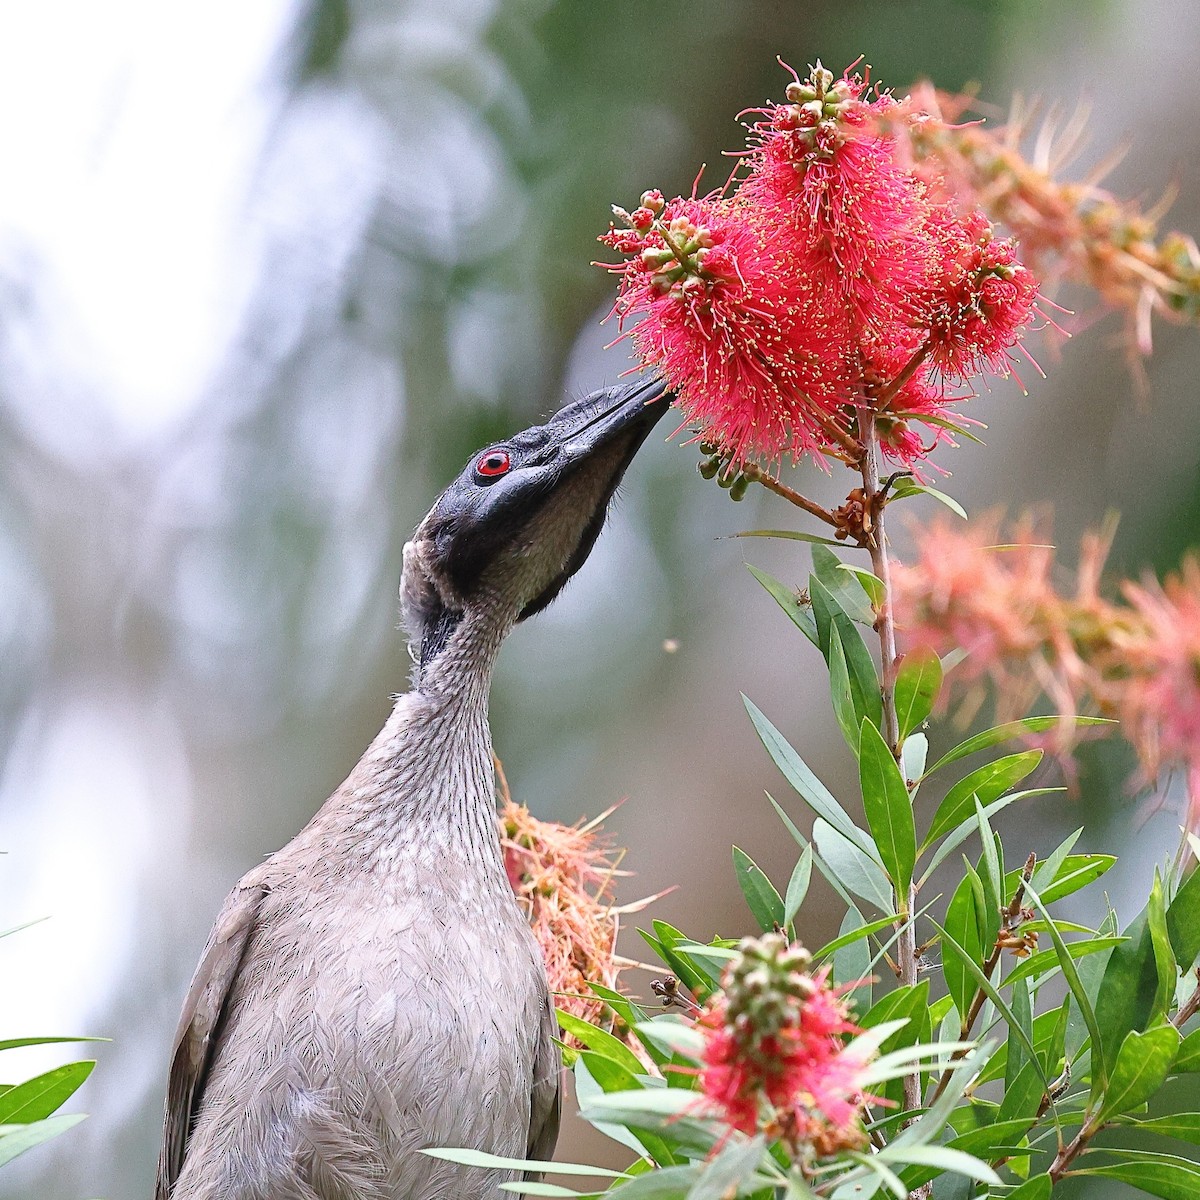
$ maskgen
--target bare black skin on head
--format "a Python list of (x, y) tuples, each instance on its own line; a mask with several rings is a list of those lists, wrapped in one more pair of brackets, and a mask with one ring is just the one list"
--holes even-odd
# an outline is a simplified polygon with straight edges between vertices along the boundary
[[(660, 379), (595, 392), (562, 408), (548, 423), (530, 428), (477, 453), (440, 497), (407, 548), (402, 595), (406, 622), (422, 668), (439, 654), (468, 612), (493, 613), (511, 624), (535, 614), (549, 604), (588, 557), (601, 530), (612, 495), (636, 452), (673, 399)], [(481, 474), (480, 467), (490, 455), (507, 455), (508, 470), (496, 475)]]

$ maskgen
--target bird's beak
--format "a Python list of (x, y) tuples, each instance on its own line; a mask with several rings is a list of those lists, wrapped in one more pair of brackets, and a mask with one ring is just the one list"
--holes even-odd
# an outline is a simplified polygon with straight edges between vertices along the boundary
[(563, 439), (560, 452), (563, 465), (581, 462), (619, 441), (628, 439), (627, 448), (630, 457), (670, 406), (673, 396), (663, 379), (656, 377), (593, 394), (564, 407), (550, 422), (549, 429)]

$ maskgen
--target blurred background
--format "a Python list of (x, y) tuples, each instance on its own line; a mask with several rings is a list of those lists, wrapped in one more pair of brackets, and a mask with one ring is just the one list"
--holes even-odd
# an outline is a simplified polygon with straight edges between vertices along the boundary
[[(342, 779), (383, 720), (409, 669), (395, 599), (404, 539), (473, 448), (549, 414), (566, 397), (614, 382), (629, 363), (599, 323), (612, 299), (611, 279), (590, 265), (612, 201), (631, 205), (646, 186), (687, 192), (702, 161), (715, 184), (742, 135), (733, 114), (784, 91), (775, 57), (841, 67), (862, 53), (887, 85), (929, 76), (948, 89), (975, 83), (1003, 111), (1013, 93), (1092, 107), (1090, 160), (1130, 142), (1112, 188), (1152, 200), (1172, 181), (1182, 190), (1169, 223), (1200, 232), (1200, 93), (1175, 82), (1193, 77), (1200, 33), (1171, 0), (702, 0), (596, 4), (577, 0), (47, 1), (0, 6), (0, 841), (0, 926), (47, 918), (0, 944), (3, 1036), (82, 1032), (112, 1038), (77, 1103), (92, 1119), (3, 1172), (0, 1196), (145, 1196), (153, 1173), (169, 1044), (185, 987), (221, 898), (242, 872), (287, 840)], [(792, 521), (764, 492), (737, 506), (695, 474), (696, 453), (654, 441), (641, 453), (592, 560), (558, 603), (510, 639), (494, 689), (494, 736), (516, 796), (543, 816), (572, 820), (629, 797), (609, 824), (633, 871), (624, 899), (679, 884), (653, 911), (699, 937), (748, 931), (728, 857), (734, 840), (783, 884), (795, 854), (762, 793), (787, 796), (745, 718), (738, 691), (751, 695), (835, 789), (852, 790), (818, 659), (744, 569), (747, 558), (792, 582), (806, 577), (807, 555), (780, 544), (716, 540), (737, 530)], [(1113, 507), (1124, 514), (1113, 563), (1126, 573), (1172, 565), (1195, 538), (1200, 507), (1200, 333), (1159, 326), (1145, 401), (1122, 364), (1118, 319), (1091, 322), (1088, 298), (1065, 296), (1081, 332), (1058, 356), (1035, 345), (1050, 381), (995, 385), (970, 405), (991, 444), (942, 453), (950, 490), (969, 507), (1049, 505), (1068, 561), (1080, 531)], [(1020, 815), (1021, 831), (1042, 852), (1086, 819), (1085, 845), (1127, 854), (1109, 889), (1118, 904), (1176, 844), (1177, 797), (1157, 807), (1127, 796), (1119, 751), (1094, 754), (1078, 795)], [(3, 1068), (20, 1077), (66, 1057), (24, 1051)], [(808, 471), (803, 487), (835, 503), (849, 485)], [(816, 912), (810, 941), (832, 937), (838, 912)], [(563, 1153), (579, 1154), (577, 1122), (566, 1121)], [(645, 996), (649, 977), (631, 972), (628, 987)]]

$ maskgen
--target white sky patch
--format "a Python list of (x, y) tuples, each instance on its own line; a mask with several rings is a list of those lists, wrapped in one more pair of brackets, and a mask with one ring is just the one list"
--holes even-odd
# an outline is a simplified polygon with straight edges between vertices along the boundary
[[(213, 0), (203, 5), (160, 4), (150, 0), (113, 0), (103, 5), (51, 0), (36, 4), (5, 6), (0, 13), (0, 151), (6, 173), (0, 192), (0, 252), (29, 267), (36, 298), (51, 307), (57, 384), (104, 408), (120, 434), (154, 435), (175, 421), (200, 399), (209, 370), (234, 335), (255, 277), (231, 252), (231, 230), (241, 219), (247, 183), (278, 103), (263, 69), (290, 29), (290, 0)], [(36, 405), (45, 398), (27, 393), (15, 400)]]

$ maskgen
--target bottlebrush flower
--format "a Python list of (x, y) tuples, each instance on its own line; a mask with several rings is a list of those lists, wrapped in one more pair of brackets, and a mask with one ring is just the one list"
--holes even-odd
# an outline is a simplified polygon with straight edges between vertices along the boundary
[[(1041, 692), (1065, 715), (1095, 713), (1115, 718), (1138, 756), (1141, 783), (1152, 783), (1164, 768), (1179, 765), (1186, 770), (1190, 798), (1189, 827), (1200, 830), (1200, 560), (1192, 558), (1163, 582), (1124, 583), (1121, 601), (1104, 598), (1098, 586), (1112, 531), (1085, 537), (1074, 589), (1057, 586), (1053, 549), (1037, 541), (1033, 523), (1027, 520), (998, 548), (999, 522), (993, 517), (961, 528), (942, 521), (923, 532), (914, 562), (892, 569), (893, 603), (904, 650), (924, 647), (942, 655), (960, 646), (968, 654), (948, 677), (949, 689), (961, 697), (982, 681), (991, 681), (1001, 721), (1024, 715)], [(1055, 749), (1068, 750), (1073, 731), (1066, 725), (1057, 734)]]
[(884, 128), (900, 104), (849, 72), (838, 80), (819, 64), (787, 87), (787, 103), (758, 109), (739, 182), (725, 195), (665, 201), (658, 192), (646, 193), (633, 213), (613, 209), (621, 221), (599, 239), (625, 259), (608, 267), (620, 276), (614, 313), (629, 330), (640, 362), (658, 368), (678, 395), (677, 403), (702, 440), (715, 445), (732, 473), (753, 459), (769, 467), (805, 454), (856, 463), (857, 413), (868, 407), (880, 414), (884, 453), (919, 473), (935, 445), (950, 438), (955, 397), (945, 387), (985, 370), (1007, 372), (1008, 354), (1033, 315), (1037, 283), (1018, 261), (1011, 243), (995, 237), (982, 214), (957, 215), (934, 200), (930, 184)]
[(780, 933), (744, 939), (723, 980), (723, 993), (708, 1006), (700, 1022), (706, 1041), (699, 1087), (731, 1126), (750, 1135), (762, 1128), (787, 1141), (793, 1150), (803, 1144), (823, 1155), (864, 1143), (860, 1113), (865, 1102), (860, 1081), (865, 1063), (842, 1041), (842, 1034), (855, 1032), (844, 1001), (828, 984), (826, 970), (810, 974), (811, 958), (801, 947), (791, 947)]
[(499, 772), (501, 801), (498, 813), (501, 846), (510, 883), (529, 920), (545, 962), (549, 983), (557, 1006), (595, 1025), (606, 1026), (606, 1006), (592, 995), (588, 984), (597, 983), (615, 989), (619, 974), (628, 964), (615, 953), (621, 914), (638, 911), (656, 897), (617, 907), (612, 896), (614, 879), (624, 874), (617, 869), (618, 858), (597, 831), (608, 812), (589, 822), (570, 826), (537, 818), (509, 797), (503, 774)]
[[(676, 392), (678, 405), (704, 438), (738, 463), (754, 456), (774, 460), (828, 448), (827, 423), (845, 420), (840, 410), (850, 397), (844, 339), (836, 334), (837, 314), (813, 310), (812, 295), (750, 207), (738, 200), (676, 198), (655, 212), (644, 204), (631, 214), (616, 210), (629, 227), (612, 229), (599, 240), (630, 258), (612, 267), (622, 278), (615, 310), (622, 324), (641, 316), (631, 334), (640, 360), (661, 370)], [(639, 214), (650, 213), (653, 219), (644, 229), (639, 223)]]

